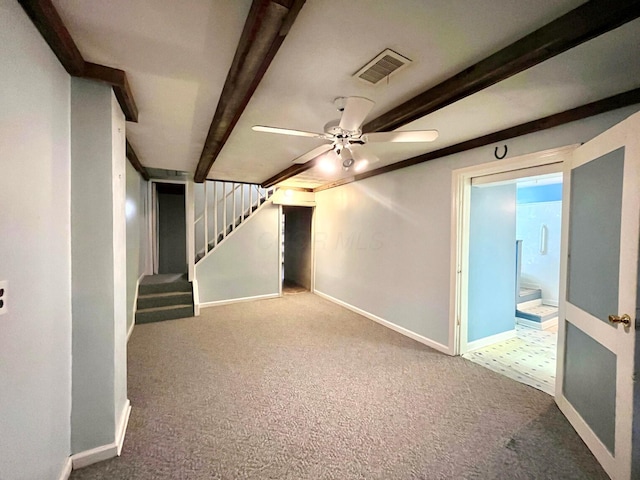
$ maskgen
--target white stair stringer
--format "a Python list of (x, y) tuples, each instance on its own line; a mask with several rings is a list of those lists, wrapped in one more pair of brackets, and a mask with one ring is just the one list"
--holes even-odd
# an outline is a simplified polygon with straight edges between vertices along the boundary
[[(217, 240), (217, 236), (214, 240), (216, 244), (208, 250), (208, 252), (198, 259), (196, 263), (198, 263), (205, 259), (221, 245), (227, 241), (227, 239), (231, 237), (257, 213), (266, 205), (272, 204), (273, 191), (271, 191), (265, 199), (254, 210), (252, 205), (247, 210), (249, 214), (243, 213), (227, 224), (224, 231), (231, 229), (218, 243)], [(200, 255), (203, 251), (202, 250), (196, 255)], [(205, 245), (206, 250), (210, 245)]]

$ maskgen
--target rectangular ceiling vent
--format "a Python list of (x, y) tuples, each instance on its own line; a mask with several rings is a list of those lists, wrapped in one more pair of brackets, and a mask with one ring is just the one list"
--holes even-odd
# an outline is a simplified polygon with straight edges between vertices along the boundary
[(385, 78), (407, 66), (412, 61), (390, 49), (386, 49), (355, 73), (354, 76), (362, 80), (375, 85)]

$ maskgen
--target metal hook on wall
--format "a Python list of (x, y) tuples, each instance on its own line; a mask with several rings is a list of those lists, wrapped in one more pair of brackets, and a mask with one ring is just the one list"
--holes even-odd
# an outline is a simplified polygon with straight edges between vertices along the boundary
[(496, 159), (503, 159), (506, 157), (508, 149), (507, 145), (505, 143), (504, 148), (504, 152), (500, 157), (498, 154), (498, 147), (495, 147), (494, 151), (494, 155)]

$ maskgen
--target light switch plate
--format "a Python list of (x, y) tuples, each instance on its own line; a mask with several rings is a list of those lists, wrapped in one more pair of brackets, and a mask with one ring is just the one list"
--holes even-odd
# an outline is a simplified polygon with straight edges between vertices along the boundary
[(6, 281), (0, 281), (0, 315), (7, 313), (7, 302), (8, 292), (7, 294), (8, 286), (8, 282)]

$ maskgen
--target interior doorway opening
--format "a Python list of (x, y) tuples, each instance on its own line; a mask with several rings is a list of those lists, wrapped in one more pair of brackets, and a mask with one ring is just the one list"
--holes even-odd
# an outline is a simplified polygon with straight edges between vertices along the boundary
[(568, 146), (463, 168), (453, 171), (453, 210), (452, 237), (455, 248), (452, 252), (451, 305), (450, 329), (453, 340), (451, 348), (455, 353), (520, 382), (554, 395), (557, 375), (558, 309), (560, 293), (560, 248), (562, 224), (563, 169), (577, 145)]
[(471, 183), (469, 235), (467, 341), (464, 357), (513, 379), (554, 395), (555, 391), (562, 201), (562, 172), (492, 182), (481, 177)]
[(281, 278), (283, 294), (301, 293), (312, 290), (312, 270), (313, 262), (312, 239), (312, 230), (313, 208), (300, 206), (282, 206), (282, 259)]
[(185, 183), (168, 183), (154, 182), (156, 200), (155, 205), (155, 237), (154, 274), (186, 274), (188, 270), (186, 228), (186, 194)]

